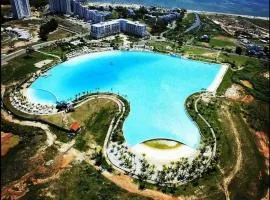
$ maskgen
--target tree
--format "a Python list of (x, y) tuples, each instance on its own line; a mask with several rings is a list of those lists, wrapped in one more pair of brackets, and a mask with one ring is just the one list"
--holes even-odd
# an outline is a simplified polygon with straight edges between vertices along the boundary
[(168, 23), (163, 20), (159, 19), (151, 28), (151, 32), (152, 34), (159, 33), (160, 33), (166, 30), (167, 28)]
[(26, 50), (26, 56), (29, 56), (27, 57), (31, 56), (31, 55), (35, 50), (34, 51), (33, 47), (27, 47)]
[(48, 39), (48, 33), (41, 25), (40, 29), (39, 36), (40, 37), (42, 41), (47, 41)]
[(36, 9), (46, 6), (48, 4), (48, 0), (30, 0), (30, 5), (36, 8)]
[(241, 55), (242, 52), (242, 48), (238, 46), (237, 46), (235, 50), (235, 54), (236, 53), (240, 55)]
[(55, 19), (51, 19), (50, 21), (45, 24), (41, 25), (40, 28), (39, 37), (40, 35), (41, 40), (46, 41), (47, 41), (49, 32), (51, 32), (57, 29), (58, 27), (58, 23)]

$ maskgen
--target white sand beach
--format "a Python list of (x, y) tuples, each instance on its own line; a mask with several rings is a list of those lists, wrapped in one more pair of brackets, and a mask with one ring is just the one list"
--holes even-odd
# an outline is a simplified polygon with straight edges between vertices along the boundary
[(215, 93), (221, 82), (222, 82), (223, 78), (227, 71), (229, 67), (229, 65), (225, 64), (224, 63), (221, 67), (221, 68), (219, 72), (216, 76), (214, 80), (207, 89), (207, 91)]
[(43, 60), (39, 62), (35, 63), (35, 67), (40, 68), (41, 68), (46, 65), (51, 63), (53, 60), (49, 59), (44, 59), (46, 60)]
[(185, 157), (189, 159), (192, 159), (198, 155), (198, 151), (197, 150), (192, 148), (185, 145), (182, 145), (178, 147), (171, 149), (158, 149), (150, 147), (142, 143), (140, 143), (131, 148), (130, 147), (131, 153), (132, 152), (137, 155), (142, 155), (143, 153), (146, 155), (146, 159), (151, 163), (155, 163), (156, 166), (161, 166), (165, 164), (169, 164), (170, 162), (179, 160), (180, 158)]

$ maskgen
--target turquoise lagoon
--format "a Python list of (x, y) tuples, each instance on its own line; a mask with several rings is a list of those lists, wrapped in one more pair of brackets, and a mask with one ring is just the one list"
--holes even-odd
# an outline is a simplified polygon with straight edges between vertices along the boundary
[(151, 52), (121, 51), (111, 51), (80, 56), (60, 64), (48, 71), (48, 77), (40, 77), (32, 83), (28, 90), (27, 97), (38, 103), (54, 103), (57, 101), (74, 99), (76, 94), (88, 91), (95, 92), (109, 92), (118, 93), (126, 98), (130, 104), (130, 112), (124, 123), (123, 130), (126, 141), (129, 146), (133, 146), (137, 144), (148, 140), (160, 138), (175, 140), (194, 148), (198, 147), (200, 140), (200, 133), (197, 127), (187, 114), (185, 110), (185, 101), (187, 97), (196, 92), (200, 91), (209, 87), (221, 69), (221, 65), (207, 63)]

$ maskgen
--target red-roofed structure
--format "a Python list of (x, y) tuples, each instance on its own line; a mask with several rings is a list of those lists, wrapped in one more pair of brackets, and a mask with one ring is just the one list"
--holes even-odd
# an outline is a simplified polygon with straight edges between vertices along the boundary
[(76, 132), (78, 132), (79, 131), (81, 127), (79, 123), (77, 122), (73, 122), (71, 125), (70, 130), (75, 133)]

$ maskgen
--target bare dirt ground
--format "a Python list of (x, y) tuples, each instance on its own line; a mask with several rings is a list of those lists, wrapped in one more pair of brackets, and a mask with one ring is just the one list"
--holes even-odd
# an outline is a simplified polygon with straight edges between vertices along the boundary
[(245, 80), (240, 80), (241, 83), (245, 86), (249, 88), (253, 88), (253, 86), (249, 81)]
[(256, 141), (258, 148), (260, 152), (264, 157), (265, 159), (265, 163), (267, 170), (266, 168), (266, 172), (269, 176), (269, 157), (270, 159), (269, 152), (269, 138), (268, 134), (262, 131), (256, 131), (255, 134), (257, 139)]
[[(225, 97), (229, 98), (229, 99), (237, 101), (241, 101), (248, 104), (254, 101), (254, 97), (252, 95), (246, 94), (244, 88), (241, 86), (237, 84), (233, 84), (230, 88), (227, 89), (225, 93)], [(247, 84), (250, 82), (246, 83), (245, 81), (245, 84)]]
[(254, 97), (251, 95), (246, 95), (240, 100), (243, 102), (247, 104), (248, 104), (254, 101)]
[[(43, 158), (43, 154), (39, 154), (32, 158), (32, 159), (29, 164), (35, 167), (35, 169), (21, 177), (21, 178), (3, 187), (2, 192), (1, 199), (18, 199), (23, 196), (29, 191), (28, 186), (30, 182), (34, 185), (43, 184), (50, 181), (54, 180), (60, 177), (61, 173), (67, 168), (71, 167), (71, 163), (74, 159), (75, 157), (72, 152), (73, 151), (71, 151), (64, 154), (58, 154), (55, 158), (52, 165), (50, 166), (45, 166), (44, 160)], [(37, 178), (37, 176), (41, 176), (45, 178)]]
[(15, 147), (18, 143), (19, 145), (20, 140), (19, 136), (15, 135), (14, 135), (11, 133), (9, 133), (1, 132), (1, 156), (5, 156), (11, 148)]
[(103, 173), (104, 176), (113, 182), (117, 185), (132, 193), (134, 193), (149, 197), (154, 199), (155, 200), (179, 200), (183, 198), (171, 197), (173, 196), (171, 196), (158, 191), (146, 189), (144, 190), (139, 190), (137, 185), (136, 184), (132, 182), (132, 180), (129, 176), (121, 174), (122, 175), (113, 175), (109, 173)]
[(233, 100), (238, 100), (244, 96), (244, 90), (240, 85), (234, 84), (229, 88), (227, 89), (225, 93), (225, 97), (226, 97)]

